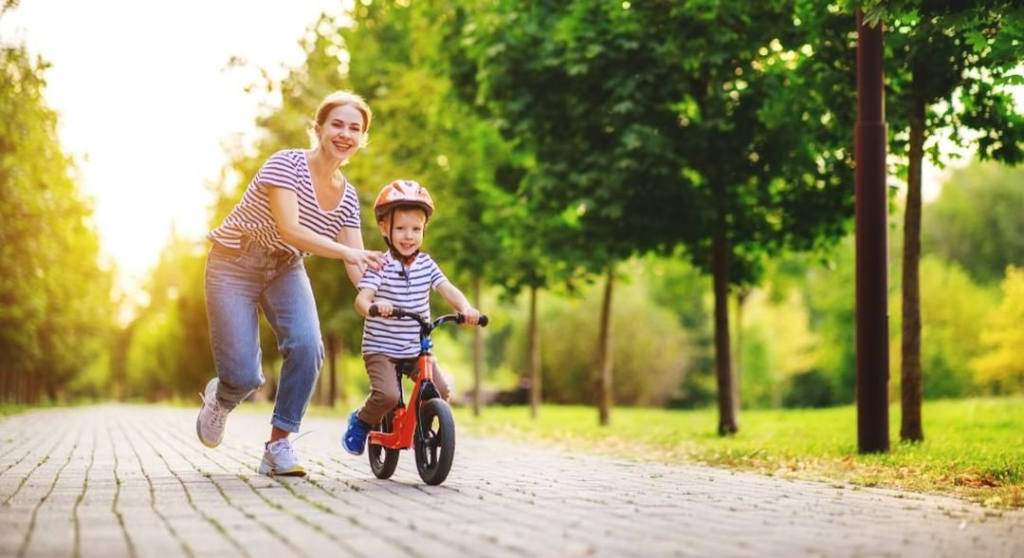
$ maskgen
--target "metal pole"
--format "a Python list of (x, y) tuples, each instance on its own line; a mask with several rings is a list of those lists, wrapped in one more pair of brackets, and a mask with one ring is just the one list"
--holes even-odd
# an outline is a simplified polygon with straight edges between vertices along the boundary
[(859, 453), (885, 452), (889, 450), (888, 385), (889, 373), (887, 290), (887, 205), (886, 176), (887, 128), (884, 116), (883, 60), (882, 26), (880, 22), (873, 28), (865, 25), (863, 12), (857, 11), (857, 77), (858, 117), (855, 130), (856, 310), (858, 445)]

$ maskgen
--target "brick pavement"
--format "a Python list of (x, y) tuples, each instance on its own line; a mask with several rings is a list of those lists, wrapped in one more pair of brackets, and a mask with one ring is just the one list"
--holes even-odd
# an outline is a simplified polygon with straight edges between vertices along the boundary
[(953, 556), (1024, 556), (1024, 511), (991, 510), (950, 498), (765, 477), (698, 466), (668, 466), (573, 454), (491, 439), (459, 438), (453, 471), (442, 487), (425, 486), (418, 477), (411, 452), (403, 452), (398, 472), (388, 481), (375, 480), (365, 459), (344, 454), (338, 442), (344, 419), (307, 418), (304, 428), (312, 432), (296, 444), (312, 474), (309, 479), (270, 479), (255, 474), (269, 428), (267, 415), (237, 411), (230, 417), (225, 444), (213, 451), (200, 446), (194, 434), (195, 410), (162, 407), (109, 405), (83, 408), (40, 410), (0, 419), (0, 556), (435, 556)]

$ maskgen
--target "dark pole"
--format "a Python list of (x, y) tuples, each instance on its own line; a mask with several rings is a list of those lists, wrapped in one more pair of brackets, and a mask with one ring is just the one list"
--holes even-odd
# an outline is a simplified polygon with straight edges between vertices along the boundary
[(887, 290), (887, 205), (886, 176), (887, 128), (884, 117), (882, 22), (873, 27), (864, 25), (864, 14), (858, 9), (857, 72), (858, 119), (855, 130), (856, 311), (858, 447), (860, 453), (887, 452), (889, 448), (888, 387), (889, 372)]

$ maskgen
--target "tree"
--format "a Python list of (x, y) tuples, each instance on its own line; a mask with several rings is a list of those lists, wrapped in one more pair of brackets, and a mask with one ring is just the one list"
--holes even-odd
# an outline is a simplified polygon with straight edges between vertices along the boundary
[(818, 122), (809, 115), (822, 113), (820, 100), (829, 92), (804, 95), (796, 70), (810, 48), (793, 29), (792, 5), (779, 1), (746, 6), (680, 5), (664, 3), (611, 4), (579, 0), (575, 2), (542, 2), (523, 8), (514, 2), (496, 2), (466, 34), (478, 57), (483, 100), (502, 116), (502, 131), (508, 138), (527, 138), (539, 170), (527, 183), (539, 219), (570, 215), (575, 223), (576, 243), (585, 250), (579, 266), (598, 272), (629, 255), (651, 251), (669, 252), (681, 244), (698, 267), (714, 274), (717, 307), (715, 313), (720, 421), (722, 434), (736, 432), (726, 306), (729, 285), (748, 283), (764, 257), (783, 248), (805, 249), (820, 246), (843, 233), (852, 200), (848, 194), (850, 155), (828, 121)]
[(1003, 299), (995, 314), (982, 333), (982, 342), (989, 350), (972, 362), (975, 383), (997, 394), (1024, 392), (1024, 364), (1020, 357), (1020, 349), (1024, 344), (1024, 269), (1011, 266), (1006, 270), (1006, 276), (1001, 286)]
[[(57, 132), (57, 116), (44, 102), (46, 63), (40, 59), (32, 61), (23, 45), (0, 46), (0, 126), (0, 258), (6, 265), (0, 281), (0, 399), (34, 404), (44, 396), (53, 401), (65, 393), (70, 380), (90, 367), (105, 351), (114, 313), (111, 295), (112, 275), (99, 266), (99, 240), (91, 225), (92, 208), (78, 188), (73, 160), (61, 150)], [(15, 2), (5, 2), (0, 14), (14, 6)]]
[[(1021, 79), (1010, 75), (1019, 67), (1019, 45), (1024, 36), (1021, 8), (1011, 1), (981, 0), (951, 4), (906, 0), (885, 5), (885, 10), (877, 16), (892, 29), (887, 37), (887, 93), (890, 127), (895, 132), (892, 151), (906, 159), (907, 195), (904, 230), (902, 320), (903, 325), (901, 375), (902, 413), (901, 440), (920, 441), (924, 439), (921, 417), (922, 384), (920, 283), (919, 272), (921, 252), (921, 169), (925, 154), (941, 165), (942, 152), (939, 142), (925, 143), (944, 130), (950, 130), (950, 140), (961, 146), (975, 142), (979, 157), (1015, 164), (1024, 158), (1024, 117), (1016, 112), (1013, 99), (1001, 86)], [(967, 139), (969, 129), (980, 134), (976, 141)]]
[(976, 161), (951, 173), (944, 183), (939, 197), (926, 207), (931, 217), (922, 224), (922, 250), (959, 263), (975, 280), (985, 283), (993, 283), (1003, 278), (1006, 266), (1024, 267), (1024, 212), (1020, 211), (1024, 204), (1024, 167), (1011, 168), (994, 162), (983, 163)]

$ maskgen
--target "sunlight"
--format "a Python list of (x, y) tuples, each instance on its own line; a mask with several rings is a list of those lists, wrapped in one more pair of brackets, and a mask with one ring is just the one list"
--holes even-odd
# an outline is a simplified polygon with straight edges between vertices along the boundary
[[(213, 200), (208, 185), (216, 181), (225, 160), (224, 145), (251, 137), (260, 101), (277, 102), (244, 93), (244, 88), (258, 79), (260, 67), (276, 78), (283, 76), (285, 67), (301, 64), (305, 56), (297, 41), (323, 10), (336, 16), (342, 3), (328, 0), (304, 0), (293, 2), (226, 0), (213, 3), (192, 1), (157, 3), (108, 0), (89, 2), (34, 0), (8, 12), (0, 22), (0, 34), (5, 42), (24, 41), (31, 51), (53, 64), (47, 72), (47, 103), (60, 114), (59, 134), (64, 148), (76, 157), (84, 192), (93, 198), (96, 222), (105, 258), (116, 263), (120, 288), (133, 295), (175, 228), (180, 236), (200, 239), (207, 230), (208, 207)], [(227, 69), (232, 56), (244, 61), (246, 67)]]

